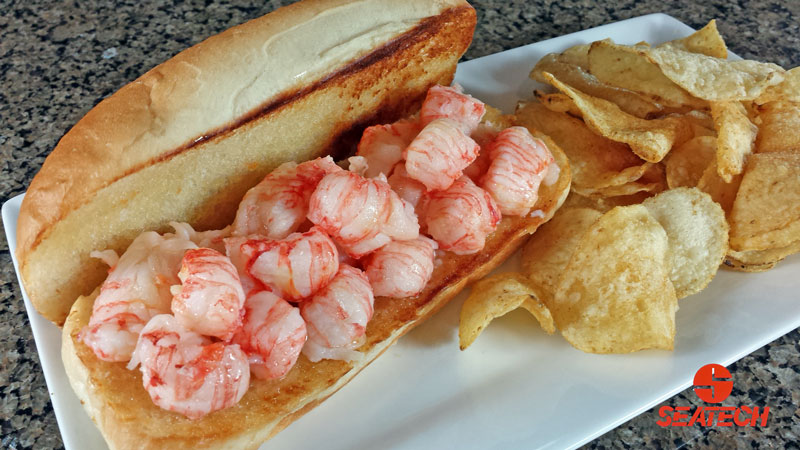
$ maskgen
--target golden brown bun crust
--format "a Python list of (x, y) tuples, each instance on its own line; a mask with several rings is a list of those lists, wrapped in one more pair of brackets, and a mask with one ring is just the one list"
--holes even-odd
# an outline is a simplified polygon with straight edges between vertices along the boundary
[(89, 348), (77, 340), (76, 335), (89, 320), (95, 295), (80, 298), (75, 302), (64, 326), (62, 340), (62, 356), (71, 383), (90, 416), (98, 424), (111, 449), (166, 448), (254, 448), (284, 428), (339, 389), (401, 336), (441, 308), (470, 282), (484, 276), (518, 247), (526, 236), (552, 217), (569, 192), (571, 176), (566, 156), (557, 147), (551, 149), (561, 169), (559, 180), (553, 186), (542, 186), (536, 208), (543, 213), (534, 217), (505, 217), (488, 240), (484, 250), (474, 255), (445, 254), (425, 290), (417, 297), (401, 299), (376, 298), (375, 313), (367, 328), (367, 341), (361, 349), (365, 357), (357, 363), (327, 360), (312, 364), (303, 356), (284, 379), (271, 381), (253, 380), (249, 389), (239, 404), (194, 421), (156, 407), (142, 386), (140, 371), (125, 370), (125, 363), (109, 363), (98, 360)]
[[(40, 314), (62, 325), (75, 298), (90, 293), (104, 278), (107, 268), (88, 256), (92, 250), (110, 248), (121, 251), (144, 229), (164, 230), (169, 220), (189, 222), (199, 229), (219, 228), (231, 222), (241, 195), (276, 166), (288, 160), (306, 160), (329, 153), (371, 123), (393, 121), (416, 110), (430, 84), (451, 82), (456, 62), (469, 45), (476, 21), (475, 12), (464, 0), (412, 1), (368, 0), (354, 3), (341, 0), (311, 0), (287, 7), (217, 35), (185, 51), (139, 78), (96, 106), (63, 137), (32, 182), (20, 209), (17, 254), (26, 291)], [(305, 50), (305, 58), (292, 58), (299, 45)], [(297, 71), (309, 64), (317, 64), (307, 73)], [(266, 72), (278, 80), (263, 79)]]

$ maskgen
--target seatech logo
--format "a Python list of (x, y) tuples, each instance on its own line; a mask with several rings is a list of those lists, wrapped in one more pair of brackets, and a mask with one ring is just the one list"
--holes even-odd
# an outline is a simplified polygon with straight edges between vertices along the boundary
[[(670, 407), (665, 405), (659, 408), (658, 414), (662, 419), (655, 422), (661, 426), (718, 426), (722, 427), (737, 426), (766, 426), (769, 413), (769, 407), (731, 406), (698, 406), (693, 412), (689, 406)], [(718, 364), (707, 364), (699, 369), (696, 373), (693, 381), (695, 394), (704, 402), (714, 404), (720, 403), (729, 397), (733, 388), (733, 383), (731, 375), (727, 368)]]

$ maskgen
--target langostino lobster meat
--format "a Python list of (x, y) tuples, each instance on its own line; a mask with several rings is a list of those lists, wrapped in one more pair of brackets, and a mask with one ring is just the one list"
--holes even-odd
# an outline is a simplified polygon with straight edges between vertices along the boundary
[(173, 223), (174, 233), (146, 232), (136, 238), (121, 258), (109, 250), (95, 254), (112, 266), (96, 300), (90, 321), (79, 337), (102, 360), (126, 362), (142, 372), (143, 385), (157, 406), (195, 419), (237, 403), (247, 390), (251, 378), (270, 379), (285, 377), (303, 353), (312, 363), (324, 359), (358, 360), (369, 320), (373, 317), (375, 297), (400, 298), (417, 296), (433, 276), (437, 251), (465, 254), (479, 252), (504, 215), (527, 215), (534, 206), (540, 184), (554, 182), (559, 170), (546, 146), (520, 126), (501, 130), (482, 120), (486, 106), (456, 87), (431, 87), (418, 116), (367, 128), (346, 171), (328, 157), (280, 166), (244, 195), (233, 224), (226, 229), (198, 232), (187, 224)]

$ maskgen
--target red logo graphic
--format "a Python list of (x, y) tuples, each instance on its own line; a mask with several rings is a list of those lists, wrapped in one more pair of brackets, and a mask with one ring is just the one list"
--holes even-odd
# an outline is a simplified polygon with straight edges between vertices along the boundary
[(695, 385), (694, 391), (699, 398), (707, 403), (721, 403), (729, 396), (733, 388), (733, 381), (731, 380), (731, 375), (727, 368), (718, 364), (707, 364), (699, 369), (694, 376), (693, 384)]
[[(766, 426), (769, 413), (769, 407), (731, 406), (698, 406), (693, 412), (689, 406), (681, 406), (673, 407), (665, 405), (658, 409), (658, 414), (662, 419), (656, 422), (659, 426), (717, 426), (726, 427), (735, 425), (740, 426)], [(722, 402), (730, 396), (733, 388), (733, 383), (730, 371), (722, 365), (716, 364), (707, 364), (698, 369), (693, 379), (694, 391), (699, 398), (706, 403), (717, 404)]]

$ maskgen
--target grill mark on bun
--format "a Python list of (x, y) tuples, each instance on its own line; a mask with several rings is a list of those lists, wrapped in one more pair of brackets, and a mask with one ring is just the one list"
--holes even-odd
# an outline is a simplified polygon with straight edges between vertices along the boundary
[[(444, 24), (453, 20), (470, 8), (461, 7), (448, 9), (438, 16), (424, 18), (418, 25), (376, 49), (349, 63), (340, 69), (318, 80), (309, 86), (283, 93), (227, 125), (195, 138), (183, 145), (161, 155), (157, 158), (135, 167), (110, 182), (112, 183), (153, 164), (168, 160), (207, 141), (223, 138), (240, 127), (264, 117), (298, 101), (309, 94), (336, 84), (351, 75), (366, 69), (382, 60), (390, 58), (403, 50), (436, 34)], [(379, 114), (375, 113), (370, 120), (356, 125), (340, 134), (349, 134), (357, 130), (364, 128), (377, 119)]]

